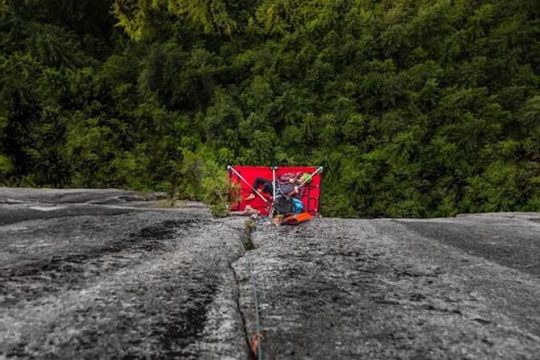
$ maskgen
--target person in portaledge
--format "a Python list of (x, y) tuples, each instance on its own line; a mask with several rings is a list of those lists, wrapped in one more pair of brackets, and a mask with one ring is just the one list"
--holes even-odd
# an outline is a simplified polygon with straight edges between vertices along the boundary
[[(302, 197), (304, 188), (302, 184), (309, 176), (309, 174), (295, 173), (287, 173), (280, 176), (277, 182), (276, 191), (276, 196), (290, 196), (299, 199)], [(273, 194), (273, 188), (272, 181), (262, 177), (257, 177), (253, 185), (253, 192), (244, 200), (248, 201), (253, 200), (256, 196), (256, 191), (258, 192), (260, 187), (262, 187), (262, 192), (271, 195)]]

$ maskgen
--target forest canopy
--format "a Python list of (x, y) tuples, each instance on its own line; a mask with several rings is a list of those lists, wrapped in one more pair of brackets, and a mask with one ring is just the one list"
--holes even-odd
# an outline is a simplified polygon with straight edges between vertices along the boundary
[(180, 197), (211, 201), (227, 164), (294, 165), (321, 165), (325, 167), (322, 211), (325, 215), (349, 217), (419, 217), (450, 216), (463, 212), (540, 211), (540, 8), (535, 0), (391, 0), (15, 0), (0, 0), (0, 184), (9, 186), (116, 187), (140, 190), (163, 190)]

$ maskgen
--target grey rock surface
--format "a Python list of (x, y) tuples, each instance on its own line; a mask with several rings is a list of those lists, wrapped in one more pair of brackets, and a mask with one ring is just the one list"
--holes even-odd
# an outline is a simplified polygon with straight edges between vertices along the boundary
[(245, 359), (248, 355), (242, 318), (238, 308), (238, 292), (231, 263), (244, 254), (243, 238), (245, 234), (244, 219), (213, 220), (204, 206), (166, 209), (153, 208), (147, 204), (137, 207), (130, 203), (122, 207), (106, 205), (88, 205), (94, 197), (94, 191), (78, 191), (77, 196), (85, 200), (85, 204), (65, 202), (68, 191), (45, 190), (42, 198), (37, 190), (31, 191), (2, 189), (13, 201), (0, 204), (0, 358), (43, 359), (147, 359), (172, 358)]
[(262, 356), (268, 359), (540, 359), (540, 213), (474, 214), (445, 219), (391, 219), (369, 220), (319, 219), (294, 227), (277, 227), (260, 222), (251, 233), (244, 218), (213, 219), (202, 204), (187, 202), (176, 208), (159, 208), (163, 194), (143, 194), (113, 190), (52, 190), (0, 188), (0, 359), (247, 359), (253, 356), (247, 343), (256, 331), (255, 290), (259, 307)]
[(271, 359), (320, 359), (337, 358), (360, 359), (540, 359), (540, 282), (538, 270), (540, 255), (540, 214), (525, 214), (524, 216), (480, 215), (447, 219), (415, 220), (363, 220), (319, 219), (294, 228), (261, 228), (252, 235), (255, 249), (234, 263), (241, 286), (241, 301), (247, 328), (255, 329), (254, 301), (250, 291), (250, 266), (256, 280), (261, 326), (264, 332), (263, 353)]

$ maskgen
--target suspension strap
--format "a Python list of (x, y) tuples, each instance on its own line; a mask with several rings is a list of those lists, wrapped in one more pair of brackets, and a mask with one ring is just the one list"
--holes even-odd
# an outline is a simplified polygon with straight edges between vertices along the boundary
[(276, 194), (276, 171), (277, 167), (273, 166), (275, 167), (272, 167), (272, 172), (273, 180), (272, 184), (273, 190), (272, 205), (271, 210), (269, 213), (270, 218), (272, 215), (273, 217), (274, 209)]

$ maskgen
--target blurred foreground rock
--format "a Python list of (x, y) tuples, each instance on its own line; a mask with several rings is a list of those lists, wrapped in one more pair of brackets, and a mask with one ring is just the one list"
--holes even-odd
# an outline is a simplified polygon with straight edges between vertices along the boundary
[(295, 227), (275, 227), (260, 223), (254, 228), (245, 225), (246, 218), (212, 219), (207, 209), (198, 203), (184, 203), (182, 207), (164, 208), (164, 194), (144, 194), (115, 190), (49, 190), (0, 188), (0, 358), (41, 359), (156, 359), (160, 358), (247, 359), (252, 356), (247, 344), (255, 329), (254, 281), (258, 297), (262, 332), (262, 351), (265, 359), (398, 359), (539, 359), (540, 349), (540, 214), (477, 214), (448, 219), (355, 220), (320, 219)]

